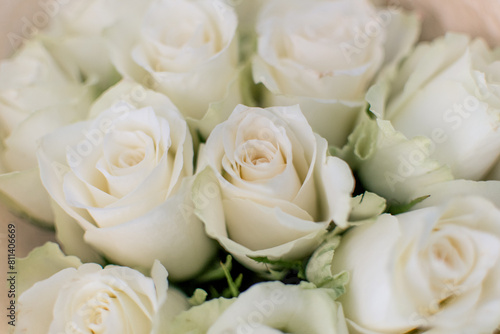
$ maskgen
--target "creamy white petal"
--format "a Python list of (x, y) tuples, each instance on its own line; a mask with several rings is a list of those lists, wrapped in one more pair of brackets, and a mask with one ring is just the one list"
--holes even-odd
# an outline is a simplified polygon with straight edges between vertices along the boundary
[(233, 198), (224, 200), (226, 225), (229, 237), (236, 242), (252, 250), (260, 250), (275, 247), (288, 242), (291, 242), (307, 234), (324, 228), (323, 224), (314, 223), (309, 215), (305, 212), (291, 205), (286, 208), (288, 210), (284, 212), (279, 208), (273, 208), (258, 204), (250, 200)]
[(78, 268), (82, 263), (77, 257), (71, 256), (65, 256), (60, 249), (58, 244), (49, 242), (44, 245), (36, 248), (31, 251), (27, 257), (18, 259), (16, 265), (19, 272), (22, 273), (22, 278), (18, 283), (16, 292), (20, 295), (25, 291), (33, 286), (37, 282), (44, 280), (50, 277), (60, 271), (67, 268)]
[(56, 203), (52, 200), (51, 206), (54, 213), (54, 223), (56, 230), (57, 239), (66, 254), (76, 256), (84, 262), (92, 262), (100, 264), (104, 264), (105, 262), (101, 255), (98, 253), (83, 240), (85, 231), (77, 221), (69, 215)]
[(27, 170), (2, 174), (0, 176), (0, 190), (2, 199), (14, 212), (21, 213), (26, 213), (42, 226), (51, 227), (53, 226), (54, 215), (50, 207), (50, 198), (40, 179), (40, 172), (38, 168), (33, 168)]
[(19, 297), (19, 302), (18, 306), (20, 311), (18, 313), (19, 318), (15, 329), (17, 333), (27, 332), (37, 334), (45, 334), (50, 332), (50, 327), (54, 317), (53, 311), (60, 288), (63, 284), (72, 279), (76, 276), (76, 268), (67, 268), (55, 274), (48, 280), (41, 281), (37, 283)]
[[(192, 211), (194, 207), (191, 201), (191, 180), (185, 179), (180, 191), (160, 205), (141, 216), (112, 227), (102, 228), (95, 228), (87, 230), (85, 236), (85, 241), (103, 253), (108, 258), (117, 263), (126, 263), (131, 266), (150, 267), (154, 259), (158, 259), (168, 271), (172, 279), (177, 280), (185, 279), (199, 272), (211, 257), (215, 248), (211, 240), (207, 239), (204, 230), (203, 225)], [(155, 245), (154, 249), (151, 245)]]
[(342, 310), (342, 306), (334, 301), (328, 290), (324, 289), (310, 289), (299, 286), (285, 285), (279, 282), (269, 282), (255, 285), (240, 295), (238, 299), (232, 304), (225, 311), (208, 330), (207, 334), (224, 332), (231, 333), (245, 332), (254, 333), (285, 333), (290, 332), (331, 333), (347, 333), (345, 321)]

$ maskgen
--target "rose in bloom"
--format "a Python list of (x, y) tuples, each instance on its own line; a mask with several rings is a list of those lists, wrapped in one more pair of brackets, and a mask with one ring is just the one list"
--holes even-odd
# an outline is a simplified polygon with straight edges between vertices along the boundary
[(254, 81), (263, 83), (267, 89), (266, 103), (270, 105), (290, 105), (300, 103), (302, 109), (313, 130), (327, 139), (330, 145), (340, 146), (344, 144), (353, 127), (360, 110), (365, 107), (364, 96), (372, 80), (383, 65), (395, 64), (408, 52), (418, 37), (419, 26), (416, 17), (391, 8), (377, 10), (369, 0), (336, 0), (330, 1), (281, 0), (268, 2), (263, 8), (257, 22), (258, 46), (258, 53), (253, 65), (253, 73)]
[(334, 334), (348, 333), (346, 323), (341, 304), (335, 301), (336, 294), (330, 289), (317, 289), (306, 284), (298, 285), (285, 285), (280, 282), (267, 282), (254, 285), (240, 295), (237, 299), (228, 300), (222, 299), (212, 300), (180, 314), (172, 323), (171, 332), (180, 334), (197, 333), (217, 334), (256, 333), (268, 334), (291, 333)]
[(127, 18), (108, 31), (114, 64), (122, 74), (168, 96), (181, 112), (206, 137), (215, 125), (226, 119), (239, 100), (238, 63), (238, 46), (236, 32), (238, 21), (233, 7), (223, 0), (152, 0), (145, 16), (139, 16), (139, 23)]
[[(71, 247), (83, 241), (115, 263), (150, 268), (156, 258), (168, 269), (172, 279), (186, 279), (201, 270), (213, 253), (214, 248), (211, 241), (205, 234), (203, 225), (192, 212), (191, 189), (193, 169), (193, 143), (186, 123), (176, 108), (164, 95), (147, 90), (141, 86), (128, 81), (122, 81), (102, 96), (92, 107), (90, 120), (59, 129), (43, 138), (38, 152), (42, 182), (54, 200), (72, 219), (62, 216), (56, 221), (57, 229), (63, 236), (65, 246)], [(85, 257), (86, 249), (77, 254)]]
[[(53, 333), (125, 333), (129, 334), (164, 333), (166, 323), (176, 315), (187, 308), (187, 301), (179, 292), (168, 288), (167, 271), (159, 262), (155, 262), (151, 271), (151, 278), (146, 276), (135, 270), (125, 267), (109, 265), (104, 268), (94, 263), (82, 264), (77, 258), (64, 256), (55, 244), (48, 244), (32, 251), (28, 258), (20, 260), (22, 268), (31, 273), (29, 278), (32, 282), (19, 297), (17, 320), (14, 333), (48, 334)], [(36, 266), (37, 272), (30, 270), (30, 265)]]
[(38, 41), (29, 41), (11, 58), (0, 62), (0, 122), (2, 147), (0, 151), (0, 189), (2, 196), (11, 204), (14, 210), (23, 212), (40, 223), (48, 226), (52, 225), (53, 217), (48, 196), (40, 181), (35, 152), (39, 138), (57, 128), (85, 118), (93, 96), (86, 85), (79, 82), (58, 66), (52, 57)]
[(482, 39), (470, 40), (466, 35), (449, 34), (429, 44), (422, 42), (397, 71), (387, 73), (367, 94), (367, 99), (371, 106), (371, 110), (379, 118), (375, 121), (366, 120), (351, 138), (351, 147), (358, 159), (360, 179), (368, 189), (389, 198), (405, 201), (414, 197), (414, 192), (423, 193), (419, 188), (454, 179), (483, 180), (500, 158), (500, 52), (489, 49)]
[(347, 232), (336, 251), (331, 265), (334, 270), (349, 270), (351, 275), (346, 294), (340, 297), (346, 316), (352, 323), (354, 333), (405, 333), (409, 332), (442, 333), (493, 333), (500, 322), (500, 210), (483, 197), (459, 197), (439, 206), (424, 208), (395, 216), (383, 215), (375, 222), (357, 227)]
[(265, 256), (275, 259), (299, 259), (305, 257), (317, 247), (321, 238), (334, 223), (345, 228), (351, 208), (350, 201), (354, 183), (353, 176), (347, 164), (338, 158), (327, 155), (327, 141), (314, 133), (301, 112), (299, 106), (275, 107), (264, 109), (239, 105), (233, 112), (229, 119), (216, 127), (208, 139), (199, 160), (208, 166), (198, 174), (193, 191), (196, 212), (206, 225), (206, 231), (241, 262), (255, 269), (264, 269), (247, 256)]
[(45, 44), (61, 65), (65, 67), (77, 65), (77, 70), (86, 77), (92, 79), (103, 91), (117, 81), (119, 76), (111, 62), (106, 42), (105, 31), (121, 20), (144, 12), (149, 1), (119, 0), (74, 0), (70, 1), (53, 1), (44, 8), (52, 16), (48, 26), (37, 37)]

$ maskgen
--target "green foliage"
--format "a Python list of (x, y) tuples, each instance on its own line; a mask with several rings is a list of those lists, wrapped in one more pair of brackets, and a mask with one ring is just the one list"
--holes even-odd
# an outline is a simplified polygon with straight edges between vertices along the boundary
[(403, 204), (397, 203), (389, 204), (386, 210), (386, 213), (391, 213), (389, 214), (395, 215), (407, 212), (411, 210), (414, 206), (420, 203), (429, 197), (431, 196), (429, 195), (425, 196), (419, 197), (407, 203), (401, 203)]
[(270, 269), (271, 273), (274, 275), (281, 271), (285, 271), (286, 276), (286, 271), (290, 271), (292, 270), (297, 272), (297, 277), (300, 279), (306, 279), (305, 270), (305, 262), (301, 260), (292, 261), (278, 260), (272, 260), (267, 257), (254, 257), (248, 256), (254, 261), (272, 266)]

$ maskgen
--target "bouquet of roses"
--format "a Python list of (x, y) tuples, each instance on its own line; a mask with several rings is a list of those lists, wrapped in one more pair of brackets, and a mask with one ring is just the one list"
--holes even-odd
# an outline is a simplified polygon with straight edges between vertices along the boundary
[[(421, 26), (419, 16), (396, 5), (377, 6), (368, 0), (54, 0), (45, 4), (48, 27), (31, 36), (10, 35), (12, 41), (22, 42), (14, 56), (0, 63), (0, 195), (11, 210), (46, 228), (54, 229), (59, 243), (48, 243), (19, 260), (9, 253), (7, 325), (10, 333), (50, 334), (71, 333), (172, 333), (176, 334), (269, 333), (439, 333), (490, 334), (499, 330), (500, 316), (500, 49), (493, 49), (482, 39), (452, 32), (428, 42), (418, 42)], [(15, 242), (15, 227), (9, 224), (9, 246)]]

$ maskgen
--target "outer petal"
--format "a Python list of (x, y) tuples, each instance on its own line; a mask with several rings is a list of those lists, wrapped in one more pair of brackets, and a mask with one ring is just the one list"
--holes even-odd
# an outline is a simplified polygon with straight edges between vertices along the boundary
[(215, 248), (213, 243), (206, 236), (202, 224), (192, 212), (193, 208), (190, 191), (193, 178), (189, 178), (184, 180), (180, 190), (165, 202), (141, 217), (110, 228), (90, 228), (86, 230), (85, 241), (98, 250), (111, 260), (117, 263), (125, 263), (131, 266), (144, 267), (150, 267), (155, 259), (159, 260), (169, 272), (170, 276), (173, 280), (182, 280), (193, 276), (201, 270), (214, 253)]
[(344, 161), (336, 157), (327, 156), (328, 147), (326, 141), (322, 138), (316, 135), (318, 144), (318, 159), (315, 170), (317, 181), (316, 188), (321, 195), (319, 196), (323, 210), (323, 215), (322, 219), (328, 221), (332, 221), (338, 226), (343, 228), (347, 227), (347, 222), (351, 209), (351, 195), (354, 189), (354, 178), (348, 164)]
[(82, 263), (77, 257), (64, 255), (57, 244), (49, 242), (43, 246), (33, 249), (26, 258), (18, 259), (16, 264), (20, 275), (19, 276), (20, 280), (17, 287), (17, 294), (20, 295), (36, 283), (46, 279), (60, 271), (67, 268), (78, 268)]
[(8, 173), (0, 175), (0, 189), (2, 200), (8, 204), (11, 209), (20, 214), (24, 213), (33, 218), (37, 224), (46, 227), (53, 227), (53, 223), (54, 217), (50, 205), (50, 198), (40, 179), (38, 167), (26, 170)]
[(170, 324), (169, 329), (169, 333), (184, 334), (201, 334), (206, 333), (213, 324), (228, 307), (235, 302), (235, 298), (232, 299), (218, 298), (206, 302), (198, 306), (193, 307), (177, 316)]
[[(266, 219), (273, 219), (269, 224), (278, 226), (282, 225), (291, 228), (295, 226), (297, 239), (267, 248), (255, 250), (252, 250), (232, 240), (228, 235), (228, 231), (226, 225), (226, 216), (220, 187), (217, 178), (211, 168), (207, 167), (205, 170), (197, 174), (195, 182), (193, 186), (193, 200), (195, 204), (195, 213), (204, 223), (207, 234), (218, 241), (224, 248), (238, 259), (243, 264), (255, 270), (262, 271), (268, 269), (265, 265), (257, 263), (248, 257), (266, 256), (273, 259), (293, 260), (302, 258), (314, 250), (321, 243), (323, 235), (327, 232), (328, 222), (323, 222), (315, 223), (291, 216), (278, 209), (274, 209), (253, 203), (259, 210), (267, 212)], [(251, 225), (255, 222), (249, 217)], [(255, 208), (251, 214), (255, 215)]]
[[(227, 228), (229, 237), (234, 241), (253, 250), (261, 250), (278, 246), (288, 242), (292, 242), (301, 237), (314, 231), (324, 229), (324, 225), (299, 217), (302, 212), (284, 212), (279, 208), (270, 208), (247, 199), (232, 198), (223, 200)], [(290, 210), (294, 209), (290, 204)]]
[(304, 97), (295, 97), (278, 95), (269, 98), (272, 105), (286, 105), (299, 104), (303, 113), (314, 132), (328, 140), (329, 145), (340, 147), (345, 144), (348, 136), (354, 127), (355, 121), (364, 105), (364, 101), (346, 101), (331, 99), (316, 99)]
[(397, 65), (400, 60), (409, 54), (414, 45), (418, 40), (420, 32), (420, 24), (418, 16), (414, 13), (403, 12), (398, 8), (385, 8), (378, 11), (377, 15), (386, 26), (386, 40), (384, 45), (385, 53), (385, 59), (382, 66), (388, 66)]
[[(122, 19), (134, 17), (139, 17), (149, 1), (100, 1), (96, 0), (86, 1), (75, 0), (68, 3), (55, 4), (51, 9), (49, 5), (47, 10), (52, 10), (50, 23), (39, 36), (40, 38), (64, 69), (74, 71), (77, 65), (76, 71), (78, 76), (82, 74), (87, 77), (93, 77), (98, 79), (97, 83), (100, 89), (105, 90), (120, 78), (111, 62), (105, 36), (106, 30), (113, 26)], [(131, 37), (127, 36), (125, 40)]]
[(216, 125), (217, 125), (229, 118), (235, 106), (239, 104), (242, 100), (241, 85), (245, 77), (244, 69), (240, 69), (234, 76), (232, 80), (228, 84), (223, 98), (209, 103), (207, 111), (201, 119), (197, 119), (192, 117), (187, 117), (187, 121), (191, 129), (198, 132), (201, 137), (206, 140)]
[[(84, 210), (75, 209), (69, 205), (66, 200), (62, 185), (62, 181), (65, 175), (69, 170), (66, 160), (66, 156), (67, 148), (78, 144), (81, 139), (80, 135), (84, 132), (87, 126), (87, 122), (81, 122), (62, 128), (55, 132), (46, 136), (41, 140), (40, 147), (37, 153), (40, 171), (40, 178), (44, 186), (55, 202), (65, 211), (81, 225), (84, 230), (95, 226), (83, 217), (90, 217), (85, 214)], [(62, 142), (60, 138), (66, 138)]]
[[(391, 121), (395, 128), (409, 138), (422, 135), (430, 139), (432, 145), (430, 149), (432, 157), (451, 168), (456, 178), (480, 180), (497, 159), (500, 148), (500, 131), (497, 130), (500, 125), (500, 117), (494, 106), (479, 100), (474, 94), (475, 80), (470, 69), (471, 55), (467, 51), (463, 56), (422, 87), (415, 88), (411, 99), (398, 109), (392, 109), (397, 112), (391, 117)], [(439, 91), (439, 99), (435, 94)], [(395, 104), (400, 102), (395, 98)], [(409, 80), (413, 79), (412, 75)]]
[(353, 208), (350, 214), (349, 219), (350, 222), (356, 222), (363, 221), (367, 219), (372, 219), (382, 214), (385, 210), (387, 206), (386, 204), (386, 200), (376, 194), (367, 191), (361, 195), (352, 198), (351, 207)]
[(189, 308), (188, 300), (182, 292), (171, 287), (169, 289), (167, 280), (168, 274), (164, 267), (156, 259), (151, 270), (151, 276), (155, 284), (159, 308), (155, 314), (153, 320), (153, 326), (151, 334), (156, 334), (165, 333), (166, 328), (177, 315)]
[(354, 125), (356, 119), (364, 104), (362, 101), (345, 101), (334, 99), (318, 99), (307, 97), (286, 95), (280, 91), (277, 83), (274, 78), (268, 65), (259, 57), (255, 57), (253, 63), (253, 73), (254, 81), (263, 83), (271, 93), (266, 95), (266, 105), (272, 106), (279, 105), (291, 105), (300, 104), (301, 109), (308, 122), (315, 132), (319, 133), (323, 137), (327, 139), (330, 145), (342, 146), (345, 142)]
[(70, 216), (56, 203), (53, 200), (50, 204), (54, 213), (55, 219), (54, 221), (56, 229), (56, 234), (58, 241), (63, 248), (66, 254), (74, 255), (76, 256), (85, 262), (94, 262), (102, 265), (106, 264), (101, 255), (86, 243), (85, 243), (83, 238), (85, 231), (78, 223), (77, 221)]
[(255, 285), (240, 295), (238, 299), (231, 305), (225, 311), (210, 328), (207, 334), (224, 333), (256, 332), (261, 333), (277, 333), (290, 332), (320, 334), (335, 334), (348, 333), (341, 305), (335, 301), (329, 289), (317, 289), (300, 286), (285, 285), (279, 282), (268, 282)]
[(19, 298), (19, 306), (18, 321), (15, 329), (15, 333), (22, 333), (45, 334), (50, 332), (50, 326), (53, 319), (52, 311), (55, 305), (60, 288), (64, 284), (77, 276), (77, 271), (73, 268), (67, 268), (53, 275), (50, 280), (40, 281), (34, 285)]
[[(392, 119), (397, 112), (401, 111), (400, 106), (402, 106), (418, 92), (418, 88), (436, 76), (439, 76), (441, 71), (455, 62), (466, 52), (467, 45), (469, 41), (468, 37), (461, 35), (453, 34), (449, 34), (444, 37), (443, 43), (437, 43), (430, 45), (424, 43), (419, 45), (409, 59), (405, 61), (401, 68), (397, 69), (398, 73), (391, 73), (381, 81), (395, 81), (391, 83), (392, 88), (390, 94), (394, 96), (400, 94), (396, 100), (392, 101), (384, 118), (388, 119)], [(383, 109), (375, 109), (376, 112), (381, 113), (385, 110), (385, 105)], [(388, 95), (381, 98), (387, 99)]]
[[(237, 39), (233, 39), (231, 43), (223, 53), (213, 60), (189, 72), (182, 73), (168, 72), (155, 72), (150, 68), (145, 68), (153, 76), (153, 80), (152, 88), (167, 95), (178, 107), (185, 116), (195, 119), (202, 119), (206, 113), (211, 102), (223, 101), (228, 85), (233, 81), (237, 73), (236, 65), (237, 47)], [(196, 98), (192, 99), (193, 92), (196, 92)], [(228, 64), (233, 64), (233, 66), (228, 66)]]
[(430, 185), (426, 187), (419, 188), (411, 197), (416, 198), (423, 196), (430, 196), (426, 199), (417, 205), (412, 209), (416, 209), (438, 205), (447, 201), (454, 196), (474, 195), (486, 198), (495, 204), (500, 209), (500, 181), (482, 181), (460, 180), (452, 180), (446, 182)]
[[(351, 148), (364, 150), (354, 153), (358, 159), (358, 175), (366, 188), (383, 196), (388, 199), (403, 202), (407, 202), (413, 199), (412, 194), (416, 188), (440, 182), (451, 180), (453, 177), (449, 168), (430, 158), (430, 139), (423, 137), (417, 137), (411, 140), (407, 139), (404, 135), (396, 131), (388, 121), (378, 120), (377, 125), (372, 131), (376, 131), (377, 135), (376, 143), (370, 143), (368, 147), (360, 147), (361, 141), (368, 137), (366, 133), (357, 132), (349, 138)], [(370, 119), (365, 122), (375, 122)], [(360, 129), (365, 125), (359, 125)]]
[[(228, 42), (222, 49), (202, 64), (186, 71), (158, 72), (151, 63), (140, 44), (140, 37), (137, 32), (142, 24), (137, 20), (131, 23), (128, 19), (120, 22), (106, 32), (108, 38), (112, 46), (110, 51), (112, 60), (119, 72), (125, 77), (129, 77), (142, 84), (167, 95), (178, 107), (185, 116), (199, 121), (204, 118), (211, 103), (224, 103), (228, 90), (233, 91), (229, 87), (237, 76), (238, 50), (238, 40), (235, 35), (237, 22), (236, 13), (225, 3), (214, 3), (206, 2), (213, 6), (213, 20), (219, 20), (223, 22), (223, 26)], [(152, 10), (158, 4), (153, 3), (148, 10)], [(231, 98), (240, 96), (238, 91), (236, 95), (231, 94)], [(196, 98), (192, 98), (192, 93), (196, 91)], [(124, 40), (123, 35), (132, 36)], [(216, 85), (213, 78), (218, 78)], [(210, 123), (208, 128), (213, 127)], [(206, 129), (201, 130), (206, 133)]]
[(6, 165), (10, 166), (10, 171), (30, 169), (35, 167), (37, 163), (36, 158), (36, 151), (40, 138), (49, 133), (61, 127), (83, 119), (87, 115), (90, 102), (90, 96), (86, 96), (89, 89), (81, 87), (82, 92), (70, 103), (65, 103), (32, 112), (25, 120), (16, 127), (4, 141), (5, 148), (2, 155)]
[[(398, 239), (400, 232), (397, 219), (388, 215), (383, 215), (374, 223), (369, 223), (355, 228), (344, 236), (333, 257), (332, 270), (335, 273), (345, 270), (349, 271), (351, 279), (348, 285), (346, 294), (341, 296), (339, 300), (343, 305), (347, 317), (359, 325), (370, 324), (370, 328), (376, 331), (387, 332), (388, 327), (395, 332), (404, 332), (413, 328), (408, 324), (410, 313), (401, 309), (402, 304), (398, 302), (398, 296), (393, 293), (395, 289), (391, 268), (392, 251)], [(360, 265), (360, 259), (364, 260), (363, 265)], [(370, 260), (373, 256), (377, 261)], [(368, 250), (365, 245), (371, 245)]]

